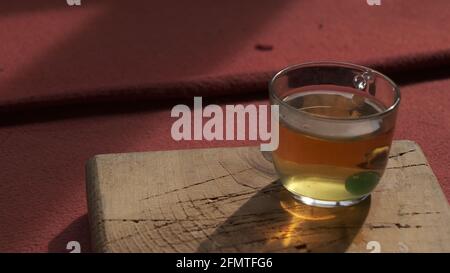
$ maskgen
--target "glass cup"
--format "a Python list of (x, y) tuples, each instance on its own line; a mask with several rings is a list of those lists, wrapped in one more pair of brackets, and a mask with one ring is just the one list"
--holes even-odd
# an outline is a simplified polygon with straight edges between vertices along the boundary
[(273, 161), (283, 186), (298, 200), (308, 205), (325, 207), (348, 206), (358, 203), (366, 198), (374, 189), (382, 176), (386, 166), (391, 145), (400, 98), (400, 91), (394, 82), (384, 75), (367, 67), (347, 63), (331, 62), (317, 62), (290, 66), (277, 73), (270, 82), (269, 89), (271, 103), (279, 106), (279, 146), (272, 154)]

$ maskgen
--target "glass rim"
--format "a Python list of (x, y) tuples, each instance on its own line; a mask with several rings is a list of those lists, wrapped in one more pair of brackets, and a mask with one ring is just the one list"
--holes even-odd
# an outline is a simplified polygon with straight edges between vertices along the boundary
[[(401, 97), (400, 90), (397, 84), (391, 79), (389, 77), (378, 71), (368, 67), (351, 63), (335, 61), (317, 61), (315, 62), (309, 62), (292, 65), (286, 67), (281, 70), (274, 75), (269, 82), (269, 96), (275, 100), (278, 104), (283, 106), (298, 113), (305, 114), (312, 118), (323, 120), (329, 120), (350, 121), (371, 119), (385, 116), (392, 112), (397, 108), (400, 103)], [(280, 97), (275, 93), (274, 83), (282, 76), (288, 73), (297, 69), (309, 67), (313, 67), (315, 66), (333, 66), (345, 68), (351, 68), (361, 70), (361, 72), (366, 72), (368, 71), (382, 78), (388, 82), (393, 88), (394, 96), (394, 102), (387, 108), (381, 112), (365, 116), (357, 117), (340, 118), (338, 117), (330, 117), (318, 115), (313, 114), (294, 107), (286, 102)]]

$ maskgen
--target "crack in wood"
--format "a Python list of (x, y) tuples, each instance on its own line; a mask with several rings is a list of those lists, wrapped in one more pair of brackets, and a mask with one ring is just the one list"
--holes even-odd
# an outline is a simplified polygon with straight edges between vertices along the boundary
[(391, 167), (385, 168), (388, 169), (401, 169), (413, 167), (422, 166), (428, 166), (428, 164), (424, 163), (420, 163), (418, 164), (414, 164), (406, 165)]
[(135, 223), (146, 222), (187, 222), (206, 221), (210, 221), (227, 219), (232, 220), (236, 219), (237, 220), (244, 218), (251, 217), (261, 217), (270, 215), (274, 215), (278, 214), (283, 213), (284, 210), (280, 208), (275, 210), (266, 212), (258, 213), (248, 213), (244, 214), (232, 215), (228, 217), (226, 216), (206, 217), (206, 215), (202, 218), (187, 217), (184, 219), (175, 218), (171, 219), (153, 218), (122, 218), (104, 219), (101, 221), (108, 222), (131, 222)]
[(429, 212), (406, 212), (402, 213), (404, 212), (399, 212), (398, 215), (401, 216), (408, 216), (425, 215), (440, 214), (441, 212), (436, 211), (433, 211)]
[[(186, 227), (186, 223), (186, 222), (182, 222), (181, 221), (179, 225), (183, 230), (183, 232), (189, 234), (192, 238), (194, 240), (197, 242), (197, 241), (196, 237), (191, 233), (193, 232), (189, 232), (189, 227)], [(181, 205), (181, 210), (183, 211), (184, 217), (185, 218), (189, 217), (184, 205)], [(177, 200), (180, 201), (180, 197), (177, 193)], [(184, 240), (179, 236), (177, 237), (181, 239), (179, 240)], [(190, 224), (190, 222), (187, 222), (188, 224)], [(178, 217), (177, 219), (179, 219)]]
[(416, 229), (423, 228), (421, 227), (423, 226), (419, 225), (412, 226), (408, 224), (394, 223), (386, 223), (384, 224), (368, 224), (369, 229), (377, 229), (394, 228), (401, 229), (416, 228)]
[[(200, 226), (198, 222), (196, 221), (195, 220), (194, 224), (204, 235), (209, 241), (212, 241), (208, 233), (206, 232), (204, 227)], [(192, 200), (193, 199), (189, 199), (190, 203), (192, 206), (194, 208), (199, 211), (200, 215), (205, 218), (207, 218), (203, 211), (204, 210), (199, 209)], [(218, 217), (223, 217), (221, 216), (220, 216)], [(214, 241), (213, 244), (215, 244)]]
[(306, 249), (307, 249), (307, 244), (303, 243), (301, 244), (297, 244), (299, 245), (294, 246), (294, 248), (299, 250)]
[[(140, 235), (141, 233), (142, 232), (138, 231), (136, 232), (122, 236), (118, 237), (120, 238), (115, 238), (108, 241), (104, 243), (104, 247), (105, 246), (119, 242), (119, 241), (132, 238), (137, 235)], [(193, 239), (184, 240), (180, 240), (177, 242), (172, 242), (169, 244), (173, 246), (180, 245), (184, 245), (187, 243), (191, 243), (197, 241), (199, 241), (195, 238), (191, 238)], [(152, 242), (157, 242), (152, 238), (151, 243)], [(160, 244), (157, 245), (161, 246)], [(166, 244), (167, 246), (167, 243)]]
[[(225, 175), (213, 178), (198, 182), (183, 187), (168, 191), (158, 194), (148, 196), (140, 200), (141, 201), (147, 200), (153, 198), (159, 197), (162, 196), (183, 190), (188, 189), (192, 187), (197, 186), (210, 182), (220, 179), (230, 176), (235, 180), (237, 180), (232, 176), (249, 170), (254, 168), (248, 168), (235, 173), (229, 173)], [(255, 189), (257, 188), (252, 188)]]
[[(280, 216), (283, 216), (281, 215), (273, 217), (270, 218), (270, 217), (254, 220), (252, 219), (248, 219), (248, 221), (237, 221), (229, 220), (227, 223), (227, 228), (231, 227), (244, 225), (249, 224), (259, 224), (267, 222), (276, 223), (280, 223)], [(283, 222), (285, 222), (284, 220)]]
[(192, 199), (193, 202), (199, 202), (206, 201), (206, 204), (208, 204), (222, 201), (223, 200), (227, 200), (227, 199), (236, 197), (250, 195), (256, 193), (256, 191), (244, 191), (246, 192), (235, 193), (231, 193), (223, 195), (212, 197), (208, 197), (196, 199)]
[[(205, 237), (208, 241), (214, 245), (214, 249), (224, 249), (232, 247), (235, 248), (239, 246), (265, 242), (269, 240), (282, 240), (297, 237), (300, 231), (302, 236), (315, 235), (318, 231), (350, 229), (358, 229), (360, 226), (327, 226), (311, 227), (304, 229), (303, 227), (298, 230), (293, 231), (288, 234), (254, 239), (249, 241), (239, 242), (239, 245), (234, 244), (228, 245), (217, 245), (217, 242), (209, 236), (204, 233)], [(216, 236), (232, 236), (250, 228), (249, 226), (245, 226), (245, 224), (264, 224), (264, 222), (275, 222), (276, 224), (277, 217), (273, 218), (266, 218), (255, 221), (234, 222), (229, 221), (230, 226), (224, 227), (218, 223), (204, 224), (200, 226), (184, 227), (183, 232), (204, 231), (206, 229), (211, 229), (219, 227), (223, 227), (219, 230), (216, 230)], [(164, 221), (165, 223), (159, 226), (155, 226), (155, 232), (159, 233), (158, 229), (176, 223), (183, 221), (188, 221), (195, 222), (195, 219), (176, 219), (172, 220), (158, 219), (107, 219), (113, 221), (122, 221), (126, 222), (145, 221)], [(395, 223), (391, 224), (369, 224), (369, 229), (396, 228), (400, 229), (413, 228), (423, 228), (420, 225), (412, 226), (408, 224)], [(198, 241), (198, 238), (194, 238), (186, 240), (180, 240), (176, 242), (170, 242), (163, 238), (164, 244), (172, 249), (177, 245), (180, 245), (196, 241)], [(111, 244), (118, 241), (131, 238), (139, 234), (139, 232), (137, 232), (110, 240), (105, 244)], [(308, 250), (306, 243), (302, 243), (293, 247), (299, 250)], [(231, 217), (229, 218), (241, 218), (244, 216), (257, 216), (269, 213), (258, 213), (256, 214), (248, 214)], [(342, 239), (337, 239), (325, 242), (326, 245), (340, 241)], [(282, 226), (275, 226), (275, 230), (282, 230)], [(304, 233), (304, 231), (311, 231), (310, 235), (308, 232)], [(241, 228), (234, 229), (234, 227), (239, 227)], [(277, 224), (285, 224), (279, 222)]]
[(122, 236), (118, 238), (115, 238), (105, 242), (104, 245), (105, 246), (109, 245), (107, 244), (112, 244), (117, 242), (121, 240), (128, 239), (140, 234), (140, 232), (138, 231), (136, 232)]
[[(255, 187), (254, 187), (242, 182), (239, 182), (229, 170), (225, 167), (223, 163), (219, 160), (218, 162), (221, 167), (231, 176), (236, 183), (240, 185), (248, 188), (255, 189), (255, 190), (260, 189)], [(245, 171), (244, 169), (243, 171), (239, 171), (241, 172)], [(253, 168), (248, 168), (251, 169)]]
[[(287, 234), (279, 235), (275, 235), (270, 237), (266, 237), (255, 239), (249, 241), (243, 242), (239, 242), (239, 246), (274, 240), (283, 240), (293, 238), (298, 238), (299, 233), (296, 230)], [(242, 227), (244, 228), (232, 229), (223, 229), (217, 232), (215, 236), (234, 236), (239, 233), (243, 230), (248, 230), (250, 227)], [(211, 229), (216, 228), (221, 224), (214, 223), (210, 225), (204, 225), (204, 227), (200, 228), (194, 226), (188, 228), (183, 231), (185, 232), (200, 231), (204, 231), (204, 229)], [(208, 236), (204, 236), (210, 243), (214, 245), (215, 249), (222, 249), (231, 247), (234, 248), (238, 247), (238, 245), (218, 245), (216, 240)], [(310, 231), (317, 230), (322, 230), (324, 231), (332, 229), (347, 229), (356, 228), (358, 227), (340, 226), (324, 227), (310, 228), (306, 229)], [(106, 244), (114, 243), (118, 241), (131, 238), (139, 234), (139, 231), (134, 233), (130, 234), (113, 239)], [(191, 242), (198, 241), (198, 237), (186, 240), (181, 240), (181, 239), (176, 242), (171, 242), (172, 247), (178, 245), (183, 245)], [(307, 249), (307, 245), (303, 243), (292, 247), (298, 249)], [(253, 222), (246, 222), (242, 223), (231, 224), (232, 227), (239, 226), (243, 224), (251, 223)], [(305, 236), (314, 235), (318, 233), (312, 232), (310, 233), (303, 233), (300, 235)], [(273, 228), (276, 230), (283, 230), (282, 226), (277, 226)], [(263, 221), (269, 221), (274, 220), (271, 218), (267, 218)], [(326, 243), (332, 243), (337, 240), (333, 240)], [(305, 231), (302, 227), (299, 231)], [(113, 220), (123, 220), (121, 219), (110, 219)], [(166, 241), (166, 245), (168, 246), (168, 242)], [(156, 233), (160, 231), (155, 230)], [(337, 239), (338, 242), (341, 239)]]
[(388, 225), (382, 225), (384, 224), (380, 225), (377, 225), (369, 224), (369, 228), (371, 229), (375, 229), (388, 228), (392, 228), (392, 226)]
[(140, 218), (134, 219), (132, 218), (128, 219), (125, 218), (121, 219), (104, 219), (101, 221), (108, 222), (131, 222), (136, 223), (148, 221), (161, 222), (173, 221), (173, 219), (160, 219), (144, 218)]
[(390, 159), (395, 158), (397, 158), (409, 153), (414, 152), (417, 150), (415, 149), (411, 149), (409, 150), (404, 152), (400, 152), (400, 153), (394, 155), (390, 155), (388, 158)]
[(224, 201), (229, 200), (233, 198), (250, 195), (255, 193), (268, 194), (277, 193), (284, 190), (280, 187), (276, 185), (263, 190), (258, 191), (258, 189), (256, 189), (251, 191), (247, 191), (235, 193), (230, 193), (228, 194), (211, 197), (206, 197), (202, 198), (192, 199), (189, 201), (180, 201), (179, 205), (180, 204), (192, 201), (193, 202), (199, 203), (210, 204)]

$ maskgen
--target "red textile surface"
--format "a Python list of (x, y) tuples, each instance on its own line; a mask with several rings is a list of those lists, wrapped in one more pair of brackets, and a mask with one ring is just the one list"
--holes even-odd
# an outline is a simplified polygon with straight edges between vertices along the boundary
[(73, 240), (81, 241), (83, 251), (89, 251), (89, 239), (84, 178), (84, 163), (90, 156), (103, 153), (174, 149), (211, 146), (245, 145), (245, 142), (175, 142), (170, 137), (170, 108), (183, 100), (161, 100), (169, 98), (187, 98), (189, 104), (194, 94), (213, 96), (228, 95), (226, 102), (223, 96), (210, 99), (212, 103), (239, 103), (264, 102), (266, 98), (266, 82), (271, 73), (287, 65), (306, 61), (330, 59), (355, 62), (375, 66), (402, 84), (402, 100), (395, 139), (413, 139), (421, 145), (446, 194), (450, 198), (449, 144), (450, 136), (450, 34), (450, 1), (435, 0), (430, 3), (418, 0), (383, 1), (380, 7), (369, 7), (364, 0), (330, 1), (236, 1), (82, 1), (82, 7), (68, 7), (63, 0), (48, 1), (4, 1), (0, 3), (0, 109), (2, 113), (0, 135), (0, 251), (65, 251), (66, 242)]
[[(168, 0), (152, 1), (144, 0), (128, 2), (120, 1), (84, 1), (80, 7), (69, 7), (64, 0), (19, 1), (0, 1), (0, 49), (1, 55), (0, 109), (40, 105), (59, 104), (70, 101), (123, 99), (132, 96), (151, 98), (189, 96), (194, 92), (200, 94), (225, 94), (260, 91), (268, 78), (268, 74), (290, 64), (309, 61), (330, 59), (368, 64), (382, 64), (397, 69), (412, 69), (410, 65), (425, 58), (428, 65), (445, 64), (450, 68), (450, 58), (441, 58), (450, 55), (450, 36), (448, 32), (450, 24), (450, 2), (446, 0), (435, 0), (425, 3), (421, 0), (382, 1), (382, 6), (369, 6), (365, 0), (333, 0), (285, 1), (263, 0), (244, 1), (238, 0), (216, 1), (204, 0), (188, 1)], [(271, 45), (273, 50), (258, 50), (258, 45)]]

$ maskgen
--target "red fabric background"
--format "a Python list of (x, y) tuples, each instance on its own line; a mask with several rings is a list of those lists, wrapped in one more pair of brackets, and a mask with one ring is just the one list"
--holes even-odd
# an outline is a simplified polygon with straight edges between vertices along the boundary
[(267, 102), (266, 82), (273, 72), (289, 64), (315, 60), (334, 60), (354, 62), (374, 66), (401, 84), (403, 95), (395, 138), (415, 140), (421, 145), (446, 194), (450, 198), (449, 156), (450, 86), (450, 3), (446, 0), (423, 1), (415, 0), (383, 1), (380, 7), (369, 7), (364, 0), (258, 1), (82, 1), (82, 7), (68, 7), (64, 1), (4, 1), (0, 3), (0, 175), (0, 251), (65, 251), (66, 242), (73, 240), (81, 241), (83, 251), (89, 251), (89, 240), (84, 175), (84, 163), (94, 154), (216, 146), (245, 145), (245, 142), (175, 142), (170, 137), (170, 108), (179, 103), (192, 103), (193, 94), (213, 97), (204, 103), (238, 103)]

